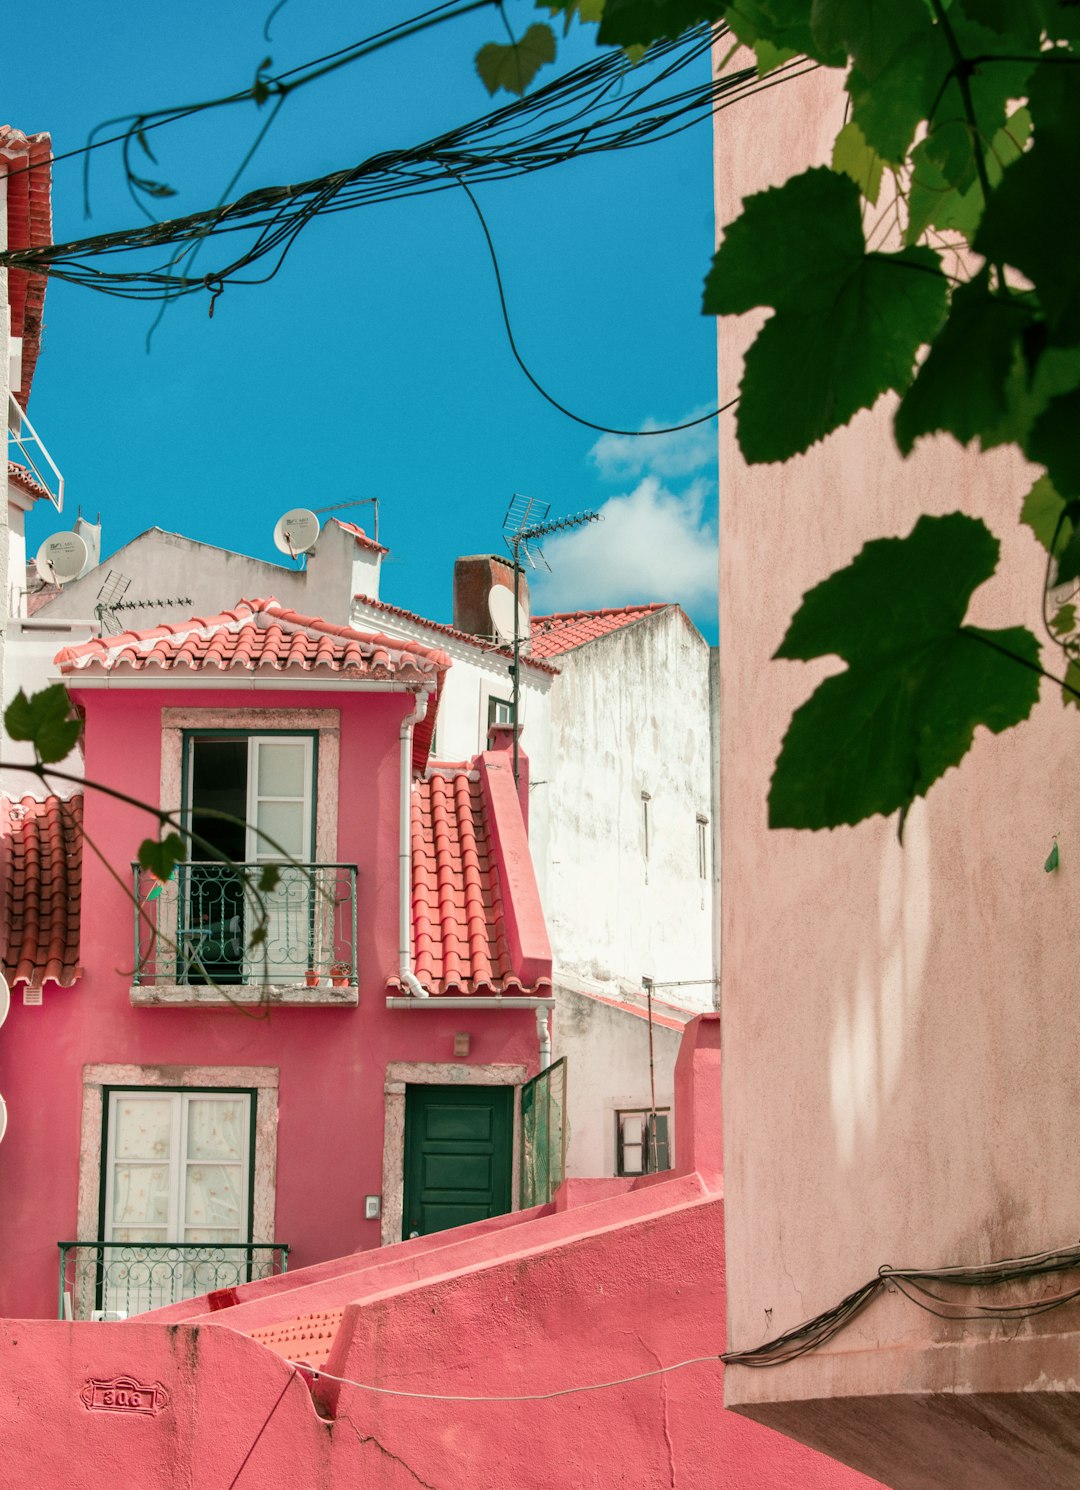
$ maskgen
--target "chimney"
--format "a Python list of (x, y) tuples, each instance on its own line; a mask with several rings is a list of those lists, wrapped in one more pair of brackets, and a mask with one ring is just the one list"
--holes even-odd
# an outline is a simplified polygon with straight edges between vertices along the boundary
[[(508, 769), (512, 760), (515, 729), (512, 724), (501, 724), (493, 723), (488, 730), (487, 753), (500, 753), (505, 755)], [(526, 834), (529, 828), (530, 772), (528, 757), (520, 744), (521, 731), (519, 727), (518, 774), (517, 792)]]
[[(456, 629), (480, 637), (494, 637), (495, 630), (488, 604), (488, 598), (493, 586), (500, 585), (514, 592), (513, 561), (498, 555), (474, 555), (458, 558), (455, 563), (453, 581), (453, 624)], [(524, 639), (529, 636), (529, 600), (528, 585), (524, 573), (519, 573), (518, 584), (520, 633)]]

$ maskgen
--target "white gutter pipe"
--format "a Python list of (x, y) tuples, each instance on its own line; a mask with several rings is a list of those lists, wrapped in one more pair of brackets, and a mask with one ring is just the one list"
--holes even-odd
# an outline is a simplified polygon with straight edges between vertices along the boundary
[(536, 1019), (539, 1047), (539, 1067), (542, 1072), (551, 1066), (552, 1052), (548, 1007), (537, 1007), (536, 1012)]
[(404, 991), (416, 998), (427, 999), (429, 994), (416, 977), (411, 964), (411, 815), (412, 739), (414, 727), (426, 717), (430, 694), (425, 691), (418, 695), (414, 710), (403, 719), (399, 735), (400, 751), (400, 811), (399, 884), (399, 978)]

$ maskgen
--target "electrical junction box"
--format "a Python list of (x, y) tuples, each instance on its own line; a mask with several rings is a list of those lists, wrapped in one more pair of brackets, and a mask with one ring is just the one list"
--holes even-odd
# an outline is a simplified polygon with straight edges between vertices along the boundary
[(377, 1195), (367, 1195), (365, 1198), (365, 1219), (370, 1220), (376, 1220), (380, 1218), (381, 1210), (381, 1196)]

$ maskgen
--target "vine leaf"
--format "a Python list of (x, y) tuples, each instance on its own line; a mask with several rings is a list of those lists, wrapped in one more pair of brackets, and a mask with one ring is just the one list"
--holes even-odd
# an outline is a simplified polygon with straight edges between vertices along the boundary
[(556, 53), (556, 39), (551, 27), (545, 23), (537, 22), (530, 26), (519, 40), (506, 44), (491, 42), (480, 48), (475, 57), (476, 69), (489, 94), (493, 95), (501, 88), (517, 95), (523, 95), (541, 67), (554, 60)]
[(894, 54), (913, 39), (927, 24), (927, 11), (923, 0), (813, 0), (812, 25), (816, 40), (826, 54), (838, 47), (851, 54), (852, 63), (872, 80), (887, 66)]
[(832, 165), (834, 171), (847, 175), (854, 181), (863, 196), (872, 204), (877, 203), (884, 166), (884, 162), (867, 143), (857, 123), (850, 121), (840, 131), (834, 143)]
[(949, 317), (899, 406), (895, 420), (895, 434), (902, 453), (909, 454), (918, 436), (946, 430), (964, 445), (1003, 417), (1008, 406), (1007, 385), (1022, 334), (1034, 317), (1030, 307), (1019, 299), (992, 294), (989, 288), (989, 272), (985, 267), (975, 278), (955, 291)]
[(1048, 873), (1056, 871), (1059, 866), (1059, 851), (1056, 839), (1044, 864), (1044, 870)]
[(1065, 512), (1066, 504), (1048, 476), (1043, 476), (1036, 481), (1024, 501), (1021, 513), (1021, 522), (1029, 527), (1038, 541), (1048, 553), (1063, 540), (1067, 542), (1072, 532), (1072, 525)]
[(866, 252), (860, 213), (860, 190), (850, 178), (820, 166), (745, 200), (743, 214), (728, 228), (705, 283), (704, 308), (707, 313), (739, 314), (758, 306), (772, 306), (776, 311), (747, 353), (736, 420), (742, 455), (752, 463), (779, 461), (804, 450), (872, 404), (887, 388), (902, 392), (911, 381), (917, 347), (933, 338), (944, 316), (948, 289), (935, 252), (917, 246), (891, 254)]
[(904, 811), (968, 751), (978, 724), (998, 733), (1026, 719), (1038, 696), (1038, 645), (1032, 633), (1020, 627), (989, 631), (963, 624), (970, 596), (995, 571), (1000, 544), (981, 521), (956, 512), (942, 517), (921, 517), (909, 536), (868, 542), (851, 564), (807, 592), (775, 657), (805, 660), (836, 654), (848, 664), (847, 670), (826, 679), (792, 717), (776, 765), (769, 793), (769, 826), (816, 829), (854, 823), (873, 815)]
[(172, 832), (160, 840), (150, 838), (143, 840), (138, 849), (138, 861), (141, 867), (150, 871), (159, 881), (164, 882), (168, 880), (177, 864), (185, 861), (185, 849), (183, 840), (179, 834)]
[(4, 720), (7, 732), (12, 740), (27, 741), (32, 744), (40, 763), (47, 764), (63, 760), (75, 746), (81, 733), (81, 721), (71, 718), (71, 701), (63, 684), (54, 684), (29, 696), (21, 688), (6, 710)]
[(1080, 691), (1080, 663), (1070, 658), (1064, 681), (1067, 686), (1062, 688), (1062, 700), (1065, 707), (1072, 707), (1080, 709), (1080, 700), (1077, 696)]

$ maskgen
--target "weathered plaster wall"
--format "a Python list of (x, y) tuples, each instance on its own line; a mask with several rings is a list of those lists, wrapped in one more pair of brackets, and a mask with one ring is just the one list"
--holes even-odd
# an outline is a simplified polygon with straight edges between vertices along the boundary
[[(537, 1070), (537, 1037), (533, 1011), (386, 1010), (384, 982), (397, 965), (399, 723), (412, 701), (410, 695), (276, 690), (267, 696), (267, 707), (340, 710), (343, 773), (336, 800), (339, 859), (359, 864), (358, 916), (359, 1008), (275, 1009), (268, 1018), (227, 1009), (131, 1008), (130, 1001), (133, 931), (129, 860), (154, 825), (145, 812), (91, 790), (86, 795), (82, 945), (85, 975), (72, 990), (47, 987), (41, 1007), (25, 1007), (16, 996), (0, 1047), (0, 1086), (13, 1117), (0, 1154), (0, 1314), (55, 1316), (59, 1241), (76, 1239), (84, 1065), (276, 1067), (280, 1071), (275, 1237), (292, 1245), (296, 1266), (380, 1243), (379, 1221), (363, 1219), (364, 1195), (381, 1193), (385, 1070), (390, 1061), (453, 1062), (453, 1034), (471, 1033), (470, 1056), (458, 1066), (505, 1063)], [(162, 708), (177, 704), (175, 692), (87, 690), (87, 777), (152, 802), (159, 796)], [(184, 707), (250, 710), (261, 702), (257, 690), (247, 689), (184, 692)]]
[[(730, 1344), (751, 1346), (833, 1305), (882, 1265), (972, 1264), (1075, 1242), (1078, 1160), (1073, 1117), (1080, 1103), (1079, 1016), (1070, 936), (1080, 838), (1074, 778), (1077, 722), (1048, 683), (1031, 722), (999, 738), (979, 730), (971, 754), (911, 811), (901, 849), (893, 819), (822, 833), (769, 832), (765, 822), (768, 781), (790, 713), (836, 665), (769, 662), (805, 589), (851, 559), (868, 538), (909, 532), (920, 511), (980, 514), (1002, 541), (1001, 573), (974, 598), (971, 620), (992, 627), (1024, 622), (1038, 634), (1045, 556), (1016, 518), (1033, 475), (1007, 450), (976, 457), (945, 438), (924, 444), (905, 462), (893, 448), (888, 398), (820, 446), (786, 465), (748, 469), (737, 452), (732, 416), (721, 419), (721, 643), (725, 1172)], [(967, 1425), (940, 1398), (926, 1406), (919, 1391), (1026, 1390), (1031, 1444), (1048, 1442), (1036, 1356), (999, 1344), (1000, 1325), (948, 1326), (895, 1297), (873, 1304), (824, 1350), (773, 1370), (729, 1369), (725, 1399), (879, 1468), (893, 1485), (1017, 1485), (1021, 1480), (1000, 1449), (1009, 1427), (971, 1431), (980, 1409), (972, 1400)], [(733, 221), (743, 195), (826, 158), (845, 109), (837, 76), (820, 70), (717, 117), (716, 152), (718, 222)], [(734, 394), (753, 317), (719, 324), (720, 398)], [(1075, 1361), (1056, 1383), (1066, 1417), (1080, 1376)], [(1076, 1305), (1045, 1317), (1046, 1331), (1076, 1328)], [(1049, 876), (1042, 867), (1055, 833), (1061, 846), (1061, 870)], [(1034, 1459), (1029, 1472), (1038, 1484), (1067, 1484)], [(995, 1367), (975, 1368), (980, 1349), (993, 1351)], [(943, 1351), (934, 1342), (962, 1338), (965, 1347)], [(893, 1419), (910, 1414), (905, 1437)], [(1024, 1338), (1037, 1326), (1011, 1325)]]
[[(663, 993), (694, 1010), (713, 1008), (711, 927), (714, 871), (711, 835), (709, 648), (680, 612), (669, 609), (559, 657), (560, 677), (553, 695), (553, 755), (558, 770), (550, 789), (551, 879), (545, 904), (557, 969), (602, 989), (640, 988), (643, 975), (663, 983), (702, 980)], [(699, 874), (697, 814), (706, 818), (707, 876)], [(649, 821), (646, 853), (645, 807)]]
[[(357, 562), (358, 546), (354, 538), (331, 521), (323, 528), (314, 554), (303, 569), (282, 556), (280, 563), (270, 563), (154, 527), (132, 539), (95, 568), (69, 584), (38, 613), (43, 617), (91, 618), (101, 590), (110, 575), (131, 581), (120, 598), (127, 601), (184, 600), (183, 604), (159, 606), (115, 613), (121, 628), (149, 626), (219, 613), (240, 599), (273, 595), (285, 606), (346, 625), (352, 596), (359, 582), (378, 598), (378, 556), (370, 550)], [(276, 512), (268, 517), (266, 536), (268, 540)]]
[[(573, 1177), (615, 1176), (616, 1170), (616, 1111), (650, 1107), (648, 1021), (564, 987), (557, 987), (553, 1039), (555, 1057), (568, 1057), (567, 1103), (569, 1126), (567, 1173)], [(674, 1088), (674, 1069), (681, 1033), (654, 1022), (653, 1036), (656, 1102), (659, 1108), (671, 1108)]]

